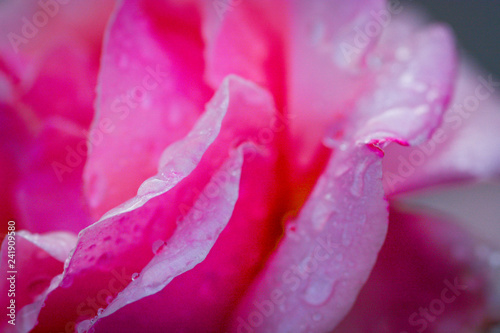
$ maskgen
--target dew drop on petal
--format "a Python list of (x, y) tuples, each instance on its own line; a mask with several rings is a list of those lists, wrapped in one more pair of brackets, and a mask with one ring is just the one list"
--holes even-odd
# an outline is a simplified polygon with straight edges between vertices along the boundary
[(103, 308), (99, 308), (97, 312), (98, 317), (99, 316), (102, 315), (102, 314), (104, 310)]
[(312, 305), (318, 306), (324, 304), (330, 297), (333, 293), (334, 289), (334, 282), (326, 279), (319, 279), (321, 280), (316, 280), (310, 283), (305, 292), (304, 296), (304, 300), (308, 303)]
[(165, 247), (166, 243), (165, 241), (161, 240), (156, 240), (152, 245), (152, 250), (154, 254), (156, 254), (158, 253)]
[(131, 277), (132, 281), (134, 281), (138, 278), (140, 274), (136, 272), (137, 273), (133, 273)]
[(363, 162), (358, 165), (357, 166), (354, 172), (354, 177), (353, 182), (350, 189), (351, 194), (356, 197), (360, 197), (363, 192), (364, 181), (364, 177), (367, 166), (367, 162)]

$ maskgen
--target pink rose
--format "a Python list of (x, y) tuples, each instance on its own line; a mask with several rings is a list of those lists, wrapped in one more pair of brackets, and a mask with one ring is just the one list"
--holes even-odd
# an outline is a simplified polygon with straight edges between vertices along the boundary
[[(500, 321), (500, 228), (493, 209), (499, 196), (493, 181), (500, 174), (499, 82), (457, 57), (452, 34), (446, 26), (429, 24), (397, 1), (389, 5), (380, 0), (339, 1), (232, 0), (198, 1), (122, 0), (115, 5), (110, 1), (44, 0), (0, 3), (1, 27), (6, 37), (0, 45), (1, 184), (4, 191), (0, 216), (5, 223), (0, 266), (7, 276), (1, 285), (2, 330), (8, 332), (451, 332), (467, 332), (491, 327)], [(436, 186), (454, 183), (452, 190)]]

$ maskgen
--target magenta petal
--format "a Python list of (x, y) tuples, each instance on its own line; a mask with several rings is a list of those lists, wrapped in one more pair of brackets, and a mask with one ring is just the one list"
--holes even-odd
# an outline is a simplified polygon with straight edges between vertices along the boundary
[[(112, 314), (126, 305), (137, 301), (145, 297), (160, 291), (176, 277), (192, 269), (205, 259), (229, 221), (231, 217), (238, 196), (243, 158), (243, 149), (239, 149), (234, 156), (228, 159), (211, 180), (211, 184), (216, 184), (221, 188), (215, 198), (211, 198), (210, 203), (214, 208), (203, 215), (203, 219), (198, 218), (199, 211), (193, 210), (187, 214), (172, 236), (168, 239), (168, 243), (162, 240), (160, 245), (155, 245), (157, 253), (136, 278), (110, 303), (106, 309), (95, 318), (81, 323), (77, 328), (87, 330), (95, 321)], [(193, 204), (197, 206), (202, 205), (203, 197)], [(224, 183), (220, 183), (217, 179), (224, 179)]]
[(46, 122), (38, 137), (30, 144), (28, 152), (24, 155), (20, 176), (15, 188), (15, 201), (19, 218), (24, 227), (34, 232), (46, 232), (58, 230), (73, 231), (75, 234), (92, 223), (83, 193), (82, 175), (86, 152), (86, 140), (81, 127), (69, 121), (59, 118), (52, 118)]
[(386, 191), (390, 193), (406, 191), (460, 179), (485, 179), (500, 175), (500, 138), (497, 131), (500, 126), (500, 99), (498, 91), (500, 82), (495, 78), (482, 72), (467, 62), (460, 68), (456, 93), (444, 117), (444, 121), (429, 140), (416, 147), (403, 147), (393, 144), (387, 148), (387, 158), (384, 162), (384, 184)]
[[(2, 194), (2, 198), (0, 201), (0, 217), (4, 222), (16, 218), (15, 210), (14, 189), (20, 173), (19, 168), (31, 142), (30, 133), (25, 123), (20, 115), (15, 108), (0, 102), (0, 172), (0, 190)], [(17, 227), (25, 229), (21, 221), (15, 221), (21, 224)]]
[[(63, 271), (63, 263), (76, 243), (76, 236), (65, 232), (42, 234), (32, 234), (26, 231), (20, 231), (15, 234), (16, 252), (15, 261), (16, 279), (15, 295), (17, 315), (15, 327), (7, 324), (8, 317), (3, 316), (0, 325), (7, 332), (7, 328), (14, 329), (18, 332), (26, 332), (35, 326), (38, 314), (42, 307), (44, 299), (44, 293), (49, 287), (51, 280)], [(9, 239), (7, 235), (2, 244), (1, 257), (1, 267), (4, 272), (10, 271), (8, 264), (8, 243)], [(4, 309), (9, 301), (8, 294), (9, 285), (4, 278), (1, 285), (2, 295), (0, 301)]]
[[(68, 263), (62, 283), (47, 299), (47, 304), (40, 316), (40, 323), (36, 331), (60, 329), (69, 323), (91, 318), (97, 314), (98, 307), (105, 308), (130, 281), (130, 274), (141, 271), (153, 260), (150, 266), (155, 266), (155, 255), (162, 246), (157, 244), (158, 239), (168, 244), (163, 247), (167, 256), (170, 242), (174, 248), (182, 245), (176, 237), (185, 232), (203, 238), (205, 227), (219, 232), (225, 220), (212, 219), (210, 212), (216, 208), (223, 216), (233, 209), (229, 204), (235, 200), (230, 198), (210, 197), (211, 178), (219, 182), (217, 175), (222, 166), (231, 159), (231, 152), (240, 145), (257, 137), (260, 130), (269, 124), (274, 113), (271, 96), (257, 86), (237, 77), (228, 77), (207, 107), (206, 111), (186, 138), (167, 147), (160, 158), (158, 174), (145, 181), (139, 189), (137, 196), (108, 213), (100, 220), (80, 233), (76, 249)], [(156, 283), (157, 288), (173, 277), (165, 270), (165, 276), (152, 274), (159, 274), (156, 269), (148, 267), (144, 272), (153, 287)], [(195, 262), (203, 259), (179, 256), (179, 273), (189, 270)], [(253, 149), (254, 160), (260, 153), (275, 160), (276, 154), (270, 145)], [(233, 193), (238, 184), (236, 176), (240, 171), (236, 168), (223, 192)], [(206, 253), (217, 237), (216, 232), (208, 243), (194, 241), (190, 244), (204, 246), (200, 253)], [(99, 303), (87, 304), (85, 298), (94, 299), (101, 290), (108, 290), (108, 298), (101, 296)], [(120, 274), (122, 282), (110, 292), (107, 284), (110, 279), (116, 279), (116, 274)], [(50, 313), (56, 308), (63, 308), (57, 321), (50, 318)], [(131, 285), (134, 300), (149, 294), (141, 293)], [(120, 296), (118, 307), (128, 302), (128, 297)], [(197, 231), (198, 222), (188, 227), (198, 219), (204, 228)], [(235, 257), (220, 255), (225, 260), (235, 261)], [(171, 305), (182, 308), (177, 300)], [(235, 142), (236, 133), (242, 136)], [(187, 229), (182, 229), (185, 222)], [(255, 253), (248, 253), (249, 258)], [(192, 216), (194, 220), (185, 219)], [(252, 246), (261, 246), (256, 243)]]
[[(108, 29), (99, 77), (98, 96), (96, 106), (97, 112), (89, 134), (90, 153), (85, 169), (84, 176), (89, 202), (95, 217), (99, 217), (108, 210), (133, 197), (142, 182), (155, 174), (160, 155), (166, 146), (184, 137), (189, 131), (203, 109), (211, 94), (211, 90), (206, 87), (202, 80), (203, 72), (202, 43), (198, 23), (174, 17), (173, 9), (178, 9), (175, 4), (170, 8), (155, 8), (158, 3), (150, 1), (127, 0), (121, 2)], [(185, 11), (192, 7), (179, 6)]]
[[(443, 108), (450, 99), (456, 64), (453, 41), (449, 30), (441, 26), (420, 27), (412, 15), (394, 15), (386, 28), (378, 27), (382, 31), (369, 39), (365, 48), (354, 47), (358, 38), (356, 34), (357, 28), (366, 29), (375, 21), (374, 13), (391, 15), (380, 1), (353, 1), (347, 6), (336, 1), (323, 2), (323, 7), (310, 5), (304, 1), (295, 10), (298, 19), (293, 21), (298, 37), (293, 45), (290, 80), (290, 112), (293, 116), (291, 130), (297, 152), (296, 158), (300, 168), (312, 164), (324, 136), (335, 135), (342, 126), (338, 124), (345, 118), (357, 119), (352, 117), (353, 111), (357, 109), (357, 117), (366, 117), (364, 127), (358, 128), (360, 138), (363, 142), (376, 141), (380, 138), (404, 135), (413, 143), (421, 143), (440, 122)], [(332, 20), (328, 17), (339, 10), (344, 11), (337, 14), (342, 20)], [(407, 119), (400, 122), (401, 114), (405, 114)], [(333, 8), (325, 10), (326, 2)], [(335, 121), (337, 126), (331, 126)]]
[(279, 12), (285, 12), (289, 9), (287, 2), (282, 0), (268, 1), (255, 1), (199, 1), (203, 9), (203, 33), (206, 44), (205, 52), (206, 66), (205, 75), (207, 80), (212, 87), (218, 87), (226, 75), (235, 74), (258, 84), (270, 90), (275, 98), (278, 107), (282, 106), (285, 91), (284, 54), (287, 33), (286, 28), (288, 23), (285, 15), (275, 15)]
[(22, 101), (33, 110), (39, 118), (44, 119), (57, 115), (68, 119), (77, 123), (86, 129), (90, 125), (93, 115), (93, 105), (95, 98), (95, 87), (97, 79), (97, 57), (94, 50), (79, 43), (66, 38), (49, 48), (41, 55), (41, 59), (38, 59), (31, 64), (35, 73), (31, 73), (34, 77), (24, 84), (28, 87), (23, 87)]
[[(455, 64), (451, 38), (447, 30), (437, 26), (415, 31), (413, 26), (394, 20), (382, 36), (379, 43), (371, 49), (370, 55), (379, 61), (372, 71), (372, 78), (351, 108), (351, 112), (343, 115), (343, 122), (325, 121), (320, 128), (328, 129), (328, 135), (310, 124), (297, 122), (305, 131), (314, 128), (317, 139), (324, 138), (325, 144), (335, 149), (329, 163), (298, 218), (288, 224), (289, 232), (233, 318), (234, 330), (253, 329), (257, 332), (285, 332), (330, 331), (339, 323), (353, 304), (359, 291), (367, 279), (384, 239), (387, 226), (387, 207), (382, 186), (382, 150), (391, 141), (413, 144), (424, 141), (439, 124), (450, 93)], [(401, 56), (401, 49), (408, 51), (407, 56)], [(427, 98), (430, 91), (434, 92), (433, 98)], [(324, 87), (324, 83), (313, 87)]]
[[(316, 154), (329, 125), (340, 116), (349, 113), (355, 101), (364, 90), (369, 72), (365, 65), (357, 59), (349, 60), (341, 51), (341, 45), (352, 44), (356, 34), (355, 27), (365, 27), (371, 18), (370, 11), (378, 12), (384, 8), (384, 1), (378, 0), (344, 1), (340, 0), (318, 1), (306, 1), (296, 0), (291, 2), (290, 15), (291, 35), (287, 73), (288, 103), (288, 111), (291, 115), (291, 134), (298, 167), (304, 168), (316, 163)], [(358, 49), (361, 60), (380, 36), (368, 39), (370, 45), (363, 49)]]
[[(235, 331), (249, 325), (259, 332), (287, 332), (326, 331), (333, 328), (345, 315), (354, 301), (357, 294), (367, 278), (384, 239), (387, 225), (387, 208), (380, 180), (381, 176), (381, 160), (366, 147), (357, 147), (335, 154), (298, 218), (288, 226), (288, 232), (267, 267), (264, 274), (235, 318)], [(262, 306), (272, 308), (259, 324), (257, 317), (263, 317), (257, 309)]]
[(352, 310), (334, 332), (409, 332), (424, 331), (440, 333), (457, 332), (478, 332), (482, 325), (487, 322), (486, 297), (489, 293), (488, 288), (489, 263), (479, 256), (483, 251), (480, 243), (455, 225), (440, 218), (416, 216), (394, 210), (390, 213), (390, 224), (387, 238), (373, 271), (367, 283), (363, 288)]

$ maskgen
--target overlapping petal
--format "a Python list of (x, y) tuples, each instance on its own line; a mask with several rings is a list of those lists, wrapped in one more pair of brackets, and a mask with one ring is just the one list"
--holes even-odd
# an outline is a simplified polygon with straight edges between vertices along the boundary
[(141, 183), (155, 174), (160, 155), (166, 146), (184, 137), (192, 127), (213, 92), (202, 81), (203, 73), (202, 42), (199, 25), (193, 5), (178, 3), (174, 4), (158, 3), (154, 1), (128, 0), (120, 2), (108, 29), (101, 64), (95, 118), (89, 134), (90, 153), (84, 174), (89, 203), (94, 217), (98, 218), (108, 210), (133, 197)]
[(444, 117), (443, 122), (430, 139), (416, 147), (402, 147), (398, 145), (392, 145), (387, 148), (387, 158), (384, 163), (384, 185), (388, 193), (397, 193), (449, 182), (462, 179), (486, 179), (498, 176), (500, 172), (500, 139), (498, 135), (498, 128), (500, 124), (500, 100), (498, 92), (500, 82), (490, 74), (486, 74), (475, 68), (469, 61), (460, 67), (455, 95)]
[[(1, 304), (5, 309), (9, 304), (11, 299), (15, 300), (15, 325), (7, 324), (7, 320), (13, 319), (3, 315), (0, 325), (5, 332), (28, 332), (36, 323), (37, 314), (43, 306), (43, 292), (51, 285), (51, 280), (63, 271), (63, 264), (76, 242), (76, 236), (70, 233), (58, 232), (43, 234), (33, 234), (26, 231), (21, 231), (12, 236), (14, 240), (12, 247), (16, 250), (9, 253), (9, 237), (5, 238), (2, 244), (1, 257), (1, 266), (6, 272), (15, 270), (15, 273), (7, 273), (9, 277), (15, 275), (14, 279), (1, 284), (2, 288)], [(13, 282), (15, 297), (9, 297), (10, 282)], [(10, 265), (14, 265), (14, 269), (10, 268)], [(14, 252), (14, 256), (8, 255)]]
[[(394, 21), (387, 29), (380, 41), (367, 55), (380, 61), (373, 71), (373, 80), (358, 97), (350, 113), (345, 115), (343, 122), (330, 123), (330, 133), (324, 143), (335, 149), (326, 170), (319, 180), (297, 219), (289, 227), (296, 230), (288, 233), (234, 317), (233, 329), (284, 332), (291, 331), (331, 331), (349, 310), (375, 262), (377, 253), (383, 242), (387, 226), (387, 208), (381, 182), (383, 148), (392, 141), (414, 144), (424, 140), (440, 122), (442, 114), (451, 93), (454, 68), (453, 44), (448, 31), (438, 26), (421, 29), (412, 28), (400, 29), (401, 21)], [(447, 65), (436, 69), (435, 56), (440, 56)], [(328, 244), (330, 253), (322, 252), (321, 243)], [(436, 95), (430, 100), (427, 95), (427, 89), (434, 91)], [(406, 50), (401, 57), (401, 49)], [(411, 116), (414, 120), (407, 122)]]
[[(271, 96), (253, 84), (236, 77), (229, 77), (208, 105), (206, 111), (186, 138), (167, 147), (160, 158), (158, 174), (142, 184), (136, 197), (109, 212), (100, 220), (80, 233), (78, 245), (67, 266), (61, 286), (48, 296), (37, 330), (59, 329), (70, 323), (88, 319), (88, 314), (96, 315), (98, 308), (88, 308), (85, 299), (95, 297), (101, 290), (109, 290), (108, 283), (117, 272), (142, 272), (150, 289), (134, 288), (143, 280), (136, 280), (125, 292), (135, 297), (118, 296), (113, 312), (130, 301), (139, 299), (159, 290), (175, 276), (153, 267), (177, 264), (181, 274), (200, 262), (214, 244), (227, 220), (214, 218), (215, 211), (229, 218), (236, 199), (232, 193), (238, 193), (237, 215), (229, 222), (225, 236), (220, 238), (203, 264), (176, 279), (166, 288), (166, 292), (184, 294), (183, 303), (171, 297), (165, 299), (168, 305), (161, 314), (172, 325), (186, 325), (185, 316), (198, 319), (190, 324), (216, 328), (224, 324), (227, 314), (224, 310), (232, 308), (275, 244), (279, 226), (268, 225), (276, 193), (275, 171), (277, 151), (274, 142), (259, 144), (258, 133), (269, 125), (275, 115)], [(237, 162), (241, 157), (234, 157), (230, 175), (223, 175), (221, 167), (229, 160), (231, 152), (246, 142), (255, 142), (256, 146), (249, 146), (239, 154), (249, 149), (242, 172)], [(129, 284), (129, 280), (109, 293), (107, 302), (98, 304), (104, 309), (121, 290)], [(203, 317), (203, 313), (211, 305), (221, 307), (220, 314)], [(65, 309), (57, 322), (47, 317), (56, 307)], [(196, 246), (191, 253), (179, 254), (179, 247)], [(237, 175), (241, 172), (244, 180), (239, 192)], [(255, 172), (261, 176), (262, 184), (254, 184)], [(248, 202), (262, 202), (260, 208), (253, 208)], [(203, 304), (198, 314), (192, 304)], [(215, 230), (211, 237), (202, 231)], [(226, 289), (227, 295), (213, 293)], [(208, 282), (204, 289), (195, 287)], [(190, 238), (180, 240), (180, 234)], [(228, 197), (220, 197), (221, 193), (227, 193)], [(205, 279), (212, 275), (211, 283)], [(256, 235), (248, 239), (248, 234)]]
[(487, 309), (487, 296), (491, 291), (488, 285), (493, 277), (488, 259), (483, 253), (486, 249), (479, 241), (453, 223), (447, 221), (441, 217), (430, 216), (420, 216), (401, 212), (393, 208), (390, 214), (390, 223), (387, 238), (368, 281), (362, 290), (352, 310), (334, 332), (411, 332), (416, 331), (449, 332), (472, 332), (488, 324)]
[(71, 231), (75, 234), (92, 223), (83, 191), (82, 173), (86, 155), (86, 140), (83, 128), (63, 118), (55, 117), (45, 122), (41, 131), (29, 146), (23, 157), (20, 175), (13, 192), (15, 200), (17, 215), (25, 228), (31, 231), (40, 233), (60, 230)]

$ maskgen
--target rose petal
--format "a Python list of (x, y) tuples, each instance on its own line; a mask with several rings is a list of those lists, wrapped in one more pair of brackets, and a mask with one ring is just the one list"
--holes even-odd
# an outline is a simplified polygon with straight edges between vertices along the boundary
[[(399, 21), (395, 19), (381, 37), (380, 43), (369, 52), (368, 56), (378, 57), (381, 62), (373, 70), (373, 80), (366, 88), (342, 123), (331, 121), (321, 127), (330, 126), (329, 133), (324, 142), (335, 150), (325, 171), (296, 221), (290, 223), (290, 228), (295, 229), (284, 238), (275, 254), (234, 316), (233, 329), (281, 332), (329, 331), (335, 327), (349, 310), (375, 262), (376, 255), (383, 242), (387, 225), (387, 215), (381, 180), (383, 148), (392, 141), (414, 144), (426, 138), (439, 123), (450, 92), (454, 65), (454, 57), (450, 35), (446, 29), (434, 26), (416, 31), (414, 27), (405, 27), (403, 19)], [(405, 77), (411, 82), (425, 82), (426, 88), (422, 91), (400, 78)], [(427, 99), (425, 89), (432, 89), (438, 93), (435, 99)], [(398, 60), (400, 48), (407, 48), (409, 56)], [(318, 254), (326, 242), (329, 252)], [(437, 70), (442, 61), (435, 61), (441, 57), (446, 64)], [(313, 127), (309, 123), (304, 129)], [(414, 119), (407, 123), (409, 117)]]
[[(78, 327), (78, 332), (86, 332), (97, 321), (112, 314), (128, 304), (135, 302), (145, 297), (160, 291), (176, 277), (192, 269), (206, 258), (217, 240), (220, 234), (225, 228), (231, 217), (238, 196), (243, 158), (243, 151), (241, 148), (236, 155), (228, 160), (214, 176), (211, 181), (215, 185), (215, 179), (225, 177), (224, 184), (218, 184), (220, 191), (215, 198), (211, 198), (210, 202), (215, 208), (205, 214), (201, 221), (197, 215), (198, 211), (194, 210), (188, 213), (183, 222), (169, 239), (167, 244), (163, 241), (152, 260), (145, 266), (141, 272), (106, 308), (103, 312), (93, 319), (82, 322)], [(202, 204), (203, 197), (196, 202), (195, 206)]]
[[(30, 143), (30, 133), (19, 113), (11, 106), (0, 102), (0, 122), (1, 126), (0, 135), (0, 190), (2, 194), (0, 202), (0, 218), (4, 221), (15, 219), (15, 215), (14, 189), (19, 173), (20, 161), (23, 155), (25, 154)], [(22, 224), (18, 226), (23, 228), (22, 222), (18, 221)]]
[(115, 0), (90, 0), (83, 3), (76, 1), (60, 2), (29, 0), (21, 2), (10, 0), (0, 3), (0, 30), (6, 32), (4, 37), (0, 42), (0, 49), (9, 50), (18, 56), (26, 56), (30, 58), (36, 58), (38, 54), (43, 54), (46, 49), (51, 47), (53, 42), (63, 36), (70, 36), (71, 40), (87, 45), (91, 45), (97, 49), (100, 48), (104, 28)]
[[(81, 232), (77, 247), (67, 266), (61, 288), (56, 289), (49, 297), (40, 317), (40, 323), (35, 331), (60, 329), (68, 323), (89, 319), (89, 310), (94, 317), (98, 309), (85, 303), (86, 296), (93, 300), (100, 290), (110, 290), (107, 285), (117, 272), (140, 272), (156, 256), (152, 250), (158, 240), (170, 242), (172, 235), (181, 231), (177, 221), (192, 214), (204, 223), (209, 223), (209, 213), (218, 202), (202, 189), (210, 188), (210, 180), (225, 162), (234, 148), (247, 141), (252, 141), (258, 137), (259, 131), (271, 122), (274, 110), (271, 96), (257, 86), (237, 77), (228, 77), (207, 107), (207, 111), (200, 119), (186, 138), (171, 145), (165, 150), (160, 161), (158, 174), (144, 182), (138, 192), (138, 196), (109, 212), (99, 221)], [(237, 297), (251, 280), (275, 243), (277, 226), (271, 227), (267, 226), (270, 210), (266, 204), (250, 213), (249, 203), (261, 188), (254, 185), (241, 190), (239, 195), (245, 198), (244, 207), (239, 215), (242, 220), (234, 224), (210, 263), (193, 276), (187, 278), (188, 285), (193, 281), (197, 283), (204, 282), (203, 277), (228, 266), (228, 273), (223, 270), (221, 278), (215, 280), (214, 290), (229, 288), (228, 297), (214, 298), (213, 294), (205, 295), (194, 286), (191, 294), (184, 289), (173, 289), (186, 294), (186, 299), (182, 304), (176, 298), (169, 298), (171, 309), (183, 311), (196, 302), (219, 302), (225, 307), (234, 306)], [(246, 172), (262, 174), (265, 186), (275, 175), (276, 149), (271, 142), (266, 145), (259, 145), (252, 156), (255, 164), (250, 163)], [(222, 312), (208, 319), (220, 325), (227, 313)], [(112, 298), (131, 281), (124, 278), (125, 282), (108, 295)], [(65, 311), (59, 311), (59, 319), (55, 321), (49, 317), (56, 307)], [(170, 278), (166, 270), (165, 276), (156, 276), (156, 282), (163, 283)], [(262, 196), (260, 201), (273, 205), (272, 197)], [(241, 241), (245, 246), (236, 252), (235, 241)], [(248, 233), (255, 233), (259, 237), (247, 238)], [(105, 308), (107, 304), (100, 301), (100, 307)], [(276, 189), (269, 187), (270, 196)], [(224, 206), (216, 208), (227, 210)], [(255, 168), (260, 163), (262, 168)]]
[[(423, 125), (432, 131), (439, 123), (443, 105), (447, 102), (451, 92), (455, 65), (453, 40), (449, 31), (441, 26), (423, 27), (413, 15), (392, 12), (379, 1), (351, 1), (348, 6), (338, 1), (323, 2), (315, 6), (298, 1), (293, 10), (293, 30), (298, 37), (292, 43), (289, 88), (289, 112), (294, 116), (291, 127), (291, 133), (296, 153), (295, 159), (299, 168), (313, 169), (317, 162), (325, 153), (320, 147), (322, 139), (326, 136), (342, 137), (342, 121), (352, 117), (353, 110), (358, 109), (360, 114), (371, 118), (360, 131), (359, 135), (364, 136), (363, 140), (377, 142), (377, 137), (408, 135), (412, 143), (420, 141), (428, 135), (428, 131), (422, 131)], [(364, 32), (375, 26), (379, 32), (370, 37)], [(358, 47), (360, 34), (365, 36), (366, 46)], [(400, 123), (401, 113), (413, 119)], [(338, 19), (331, 20), (333, 12)], [(364, 131), (372, 133), (370, 138)]]
[[(52, 279), (63, 271), (63, 263), (70, 251), (76, 243), (75, 235), (64, 232), (44, 234), (32, 234), (26, 231), (18, 231), (15, 236), (15, 269), (11, 269), (9, 265), (11, 263), (8, 250), (9, 238), (4, 239), (0, 256), (2, 270), (10, 276), (9, 271), (16, 271), (15, 276), (15, 305), (17, 312), (14, 326), (7, 324), (8, 317), (3, 315), (0, 325), (6, 333), (9, 329), (13, 332), (28, 332), (36, 323), (36, 317), (43, 305), (43, 293), (49, 286)], [(12, 298), (8, 297), (10, 284), (5, 280), (1, 283), (2, 294), (0, 301), (4, 309), (9, 303)]]
[(431, 139), (414, 148), (403, 147), (393, 144), (387, 148), (387, 158), (384, 164), (384, 183), (387, 193), (393, 193), (406, 191), (460, 179), (485, 179), (500, 175), (500, 139), (498, 135), (498, 128), (500, 124), (500, 113), (498, 109), (500, 104), (500, 98), (498, 92), (499, 82), (493, 77), (482, 72), (466, 62), (460, 69), (456, 93), (444, 117), (443, 123), (436, 131)]
[[(288, 111), (293, 117), (290, 128), (295, 154), (297, 168), (311, 168), (311, 164), (316, 164), (319, 147), (323, 138), (327, 133), (327, 127), (341, 114), (348, 113), (366, 85), (366, 65), (353, 60), (352, 64), (343, 56), (340, 46), (346, 43), (352, 44), (355, 36), (355, 27), (365, 27), (371, 18), (369, 14), (371, 10), (378, 12), (384, 8), (383, 1), (374, 0), (358, 1), (312, 1), (306, 2), (298, 0), (291, 2), (290, 15), (291, 35), (288, 66)], [(360, 50), (360, 59), (372, 47)], [(369, 40), (370, 44), (376, 43), (377, 37)]]
[[(47, 49), (32, 65), (31, 78), (27, 78), (23, 83), (21, 101), (32, 109), (39, 119), (46, 119), (52, 116), (58, 115), (73, 121), (87, 129), (93, 117), (93, 104), (95, 97), (94, 93), (97, 77), (98, 58), (95, 53), (79, 43), (67, 38)], [(64, 63), (60, 59), (65, 59)]]
[(411, 332), (415, 331), (450, 332), (470, 332), (479, 330), (486, 319), (486, 305), (488, 264), (477, 256), (478, 242), (472, 239), (470, 234), (441, 218), (418, 216), (392, 210), (390, 214), (390, 224), (387, 238), (375, 266), (367, 283), (363, 288), (352, 310), (334, 332)]
[(176, 15), (178, 10), (184, 12), (192, 9), (189, 5), (171, 4), (164, 8), (152, 1), (125, 0), (119, 5), (108, 29), (99, 77), (97, 113), (89, 134), (89, 141), (91, 148), (84, 175), (90, 205), (95, 217), (99, 217), (108, 210), (133, 197), (142, 182), (155, 174), (159, 158), (165, 147), (185, 136), (191, 128), (212, 93), (204, 84), (202, 78), (203, 73), (202, 42), (199, 30), (199, 21), (192, 22)]
[(287, 32), (286, 15), (276, 15), (277, 12), (286, 12), (288, 8), (287, 3), (280, 0), (271, 2), (234, 0), (230, 1), (218, 1), (200, 1), (203, 11), (203, 33), (206, 44), (205, 53), (206, 64), (205, 75), (207, 80), (213, 88), (218, 87), (224, 78), (230, 74), (235, 74), (254, 82), (268, 89), (272, 92), (279, 110), (283, 106), (285, 94), (284, 54)]
[(83, 194), (82, 173), (86, 155), (86, 143), (82, 127), (57, 117), (47, 121), (38, 137), (33, 141), (23, 159), (22, 169), (14, 191), (17, 214), (24, 227), (32, 231), (41, 233), (58, 230), (65, 230), (77, 233), (91, 223), (91, 218)]

